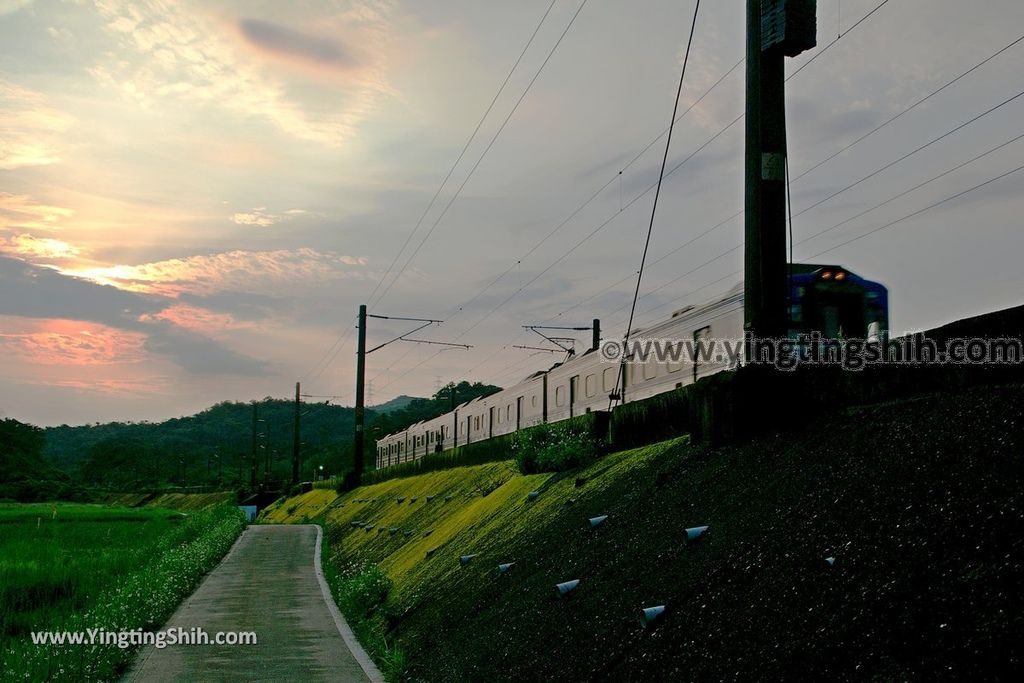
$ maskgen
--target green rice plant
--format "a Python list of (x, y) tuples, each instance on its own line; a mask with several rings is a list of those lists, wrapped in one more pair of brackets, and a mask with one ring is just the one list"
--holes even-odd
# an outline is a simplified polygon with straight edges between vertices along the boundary
[(59, 506), (55, 516), (49, 505), (0, 507), (0, 652), (0, 668), (9, 680), (108, 681), (119, 678), (134, 652), (111, 645), (34, 645), (29, 632), (103, 630), (108, 632), (158, 629), (231, 546), (244, 526), (243, 514), (233, 505), (187, 514), (155, 509), (106, 508), (99, 506)]

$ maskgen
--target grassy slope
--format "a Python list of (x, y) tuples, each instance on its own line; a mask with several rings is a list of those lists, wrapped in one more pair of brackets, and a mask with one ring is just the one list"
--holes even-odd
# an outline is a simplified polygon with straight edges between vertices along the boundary
[(227, 503), (234, 503), (237, 497), (233, 491), (199, 494), (165, 493), (145, 503), (149, 507), (155, 507), (174, 510), (195, 511), (203, 510), (215, 506)]
[[(966, 676), (989, 679), (1022, 669), (1024, 520), (1024, 462), (1021, 458), (1024, 396), (1017, 386), (859, 409), (796, 434), (767, 437), (749, 444), (714, 450), (693, 447), (680, 440), (609, 456), (580, 474), (517, 476), (503, 463), (440, 472), (369, 486), (333, 500), (320, 499), (305, 512), (326, 512), (334, 563), (376, 561), (395, 582), (385, 613), (411, 665), (407, 677), (414, 680), (515, 680), (824, 678), (891, 679)], [(643, 630), (638, 623), (640, 607), (665, 603), (669, 610), (657, 628)], [(351, 528), (352, 519), (416, 532), (412, 538)], [(710, 535), (690, 547), (683, 542), (684, 527), (710, 523)], [(474, 492), (475, 485), (500, 475), (510, 480), (484, 499)], [(579, 578), (581, 587), (567, 599), (555, 599), (554, 583)], [(586, 518), (610, 514), (604, 526), (590, 531)], [(467, 567), (458, 566), (461, 553), (480, 553)], [(517, 561), (510, 574), (498, 575), (496, 564)], [(542, 490), (535, 503), (524, 502), (527, 491)], [(838, 562), (830, 569), (822, 558), (834, 555)], [(441, 546), (429, 560), (424, 551)], [(425, 504), (425, 494), (442, 496)]]

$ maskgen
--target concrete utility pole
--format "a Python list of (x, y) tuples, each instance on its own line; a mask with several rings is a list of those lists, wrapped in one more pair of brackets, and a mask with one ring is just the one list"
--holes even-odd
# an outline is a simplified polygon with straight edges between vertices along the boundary
[(250, 468), (251, 472), (250, 485), (252, 490), (255, 491), (257, 484), (257, 440), (258, 418), (258, 404), (254, 402), (252, 408), (253, 408), (252, 417), (252, 433), (251, 456)]
[[(364, 467), (363, 457), (365, 406), (364, 388), (365, 382), (365, 359), (367, 355), (388, 345), (400, 341), (423, 344), (470, 349), (471, 345), (408, 338), (410, 335), (431, 325), (443, 323), (441, 320), (389, 316), (368, 314), (366, 304), (359, 306), (355, 402), (354, 453), (353, 471), (347, 477), (347, 483), (353, 487), (360, 483)], [(366, 345), (366, 324), (368, 318), (422, 323), (418, 327), (367, 350)]]
[(355, 486), (360, 483), (363, 470), (364, 422), (365, 411), (364, 398), (366, 339), (367, 306), (364, 304), (359, 306), (356, 377), (355, 406), (354, 445), (352, 482)]
[(784, 57), (795, 56), (816, 45), (815, 27), (816, 0), (747, 0), (745, 207), (745, 330), (757, 338), (781, 338), (788, 333), (788, 261), (786, 253), (786, 165), (787, 153), (784, 76)]
[(292, 465), (292, 485), (297, 484), (299, 480), (300, 462), (300, 434), (301, 410), (300, 383), (296, 381), (295, 390), (294, 423)]

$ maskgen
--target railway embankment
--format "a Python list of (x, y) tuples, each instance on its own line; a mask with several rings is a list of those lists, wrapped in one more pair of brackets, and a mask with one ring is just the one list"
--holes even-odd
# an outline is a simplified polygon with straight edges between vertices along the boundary
[[(719, 445), (680, 438), (615, 453), (574, 471), (523, 475), (508, 461), (441, 470), (381, 482), (341, 494), (319, 489), (275, 504), (262, 515), (270, 523), (321, 521), (327, 530), (324, 562), (336, 598), (360, 639), (390, 677), (412, 680), (707, 680), (766, 678), (921, 680), (973, 677), (989, 681), (1022, 674), (1024, 618), (1024, 393), (1018, 383), (883, 400), (803, 418), (798, 406), (789, 406), (796, 425)], [(643, 608), (665, 607), (646, 627), (640, 622)], [(560, 596), (556, 585), (575, 581), (571, 590)]]

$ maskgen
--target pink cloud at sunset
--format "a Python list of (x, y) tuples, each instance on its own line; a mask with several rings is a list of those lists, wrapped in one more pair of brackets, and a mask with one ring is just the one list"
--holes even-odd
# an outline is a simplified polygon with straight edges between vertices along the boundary
[(119, 330), (97, 324), (72, 320), (29, 320), (4, 316), (2, 319), (4, 332), (0, 332), (0, 347), (4, 352), (16, 356), (25, 363), (43, 365), (86, 366), (109, 365), (119, 363), (138, 363), (146, 359), (147, 354), (144, 349), (146, 336), (142, 333)]
[(227, 332), (242, 330), (260, 330), (260, 325), (251, 321), (240, 321), (228, 314), (214, 312), (204, 308), (185, 304), (175, 304), (154, 314), (145, 314), (139, 318), (140, 322), (151, 322), (164, 321), (190, 331), (199, 333), (216, 338)]

